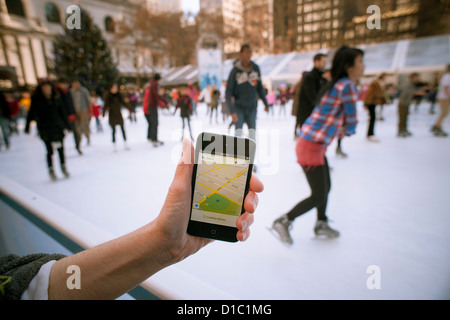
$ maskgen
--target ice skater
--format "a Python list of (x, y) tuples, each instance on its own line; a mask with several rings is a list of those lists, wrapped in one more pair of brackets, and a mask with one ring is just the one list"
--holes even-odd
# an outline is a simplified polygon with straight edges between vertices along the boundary
[(90, 108), (92, 111), (92, 115), (95, 119), (96, 126), (97, 132), (103, 132), (103, 128), (100, 120), (100, 116), (102, 113), (102, 106), (99, 102), (99, 100), (97, 96), (96, 96), (94, 92), (91, 93), (90, 101), (91, 103)]
[(218, 108), (220, 97), (220, 92), (216, 87), (216, 85), (212, 85), (211, 90), (210, 96), (211, 98), (210, 107), (211, 111), (210, 116), (210, 124), (212, 124), (212, 121), (214, 110), (216, 114), (216, 124), (218, 124)]
[[(258, 100), (261, 99), (265, 107), (265, 112), (268, 112), (269, 108), (266, 99), (266, 94), (263, 87), (261, 74), (259, 66), (251, 60), (252, 54), (252, 47), (248, 44), (243, 44), (240, 49), (239, 58), (235, 61), (228, 78), (226, 90), (226, 103), (230, 110), (232, 118), (232, 123), (235, 127), (235, 136), (242, 136), (244, 123), (246, 123), (249, 131), (249, 138), (256, 141), (256, 125)], [(257, 172), (257, 166), (255, 164), (252, 171)]]
[[(10, 148), (9, 133), (10, 135), (9, 128), (9, 124), (11, 116), (9, 107), (3, 92), (0, 91), (0, 132), (6, 148), (7, 150)], [(0, 142), (0, 151), (1, 149), (1, 140)]]
[(399, 120), (398, 125), (398, 137), (406, 138), (412, 136), (412, 133), (408, 129), (408, 122), (409, 108), (412, 101), (414, 97), (420, 96), (424, 96), (426, 94), (424, 90), (418, 89), (419, 79), (419, 73), (412, 73), (407, 81), (404, 85), (399, 96), (398, 109)]
[(185, 120), (187, 123), (191, 140), (194, 140), (192, 134), (190, 122), (190, 116), (192, 115), (193, 109), (192, 105), (192, 101), (188, 94), (187, 95), (187, 90), (184, 86), (180, 90), (180, 96), (178, 100), (177, 101), (176, 107), (174, 113), (174, 115), (179, 107), (180, 111), (180, 115), (182, 120), (182, 136), (181, 140), (185, 139), (184, 138)]
[(118, 84), (112, 84), (109, 89), (104, 96), (104, 100), (103, 117), (105, 117), (106, 113), (109, 112), (109, 123), (112, 129), (112, 140), (114, 147), (114, 151), (116, 151), (115, 127), (119, 126), (121, 130), (125, 146), (125, 150), (129, 150), (127, 143), (126, 133), (124, 127), (124, 121), (122, 116), (121, 111), (122, 106), (128, 106), (128, 105), (119, 91)]
[(169, 106), (169, 100), (162, 96), (160, 94), (159, 82), (161, 78), (160, 74), (156, 73), (149, 82), (149, 87), (145, 91), (144, 97), (143, 106), (144, 113), (148, 123), (147, 138), (152, 143), (155, 148), (164, 144), (163, 142), (158, 140), (158, 108), (160, 107)]
[(317, 222), (314, 228), (315, 236), (324, 236), (328, 238), (336, 238), (340, 233), (329, 226), (326, 211), (328, 196), (331, 187), (330, 172), (325, 154), (328, 146), (336, 136), (349, 136), (354, 134), (357, 125), (356, 106), (358, 95), (355, 85), (356, 81), (363, 75), (364, 70), (363, 57), (364, 53), (360, 49), (343, 46), (336, 53), (333, 60), (331, 72), (332, 78), (323, 89), (319, 97), (321, 97), (320, 102), (314, 109), (301, 128), (296, 147), (297, 160), (305, 174), (311, 189), (311, 195), (296, 205), (292, 210), (276, 219), (273, 223), (271, 231), (283, 242), (289, 245), (293, 243), (289, 230), (294, 220), (298, 217), (314, 208), (317, 208)]
[(300, 86), (296, 92), (298, 96), (298, 106), (296, 114), (297, 120), (297, 127), (301, 128), (310, 115), (317, 104), (320, 92), (326, 84), (328, 79), (324, 77), (324, 70), (327, 64), (327, 55), (318, 52), (313, 59), (314, 66), (311, 71), (303, 73), (303, 75)]
[(365, 107), (369, 113), (369, 125), (367, 133), (367, 139), (372, 142), (379, 142), (379, 139), (376, 137), (374, 132), (376, 119), (376, 106), (379, 105), (381, 106), (386, 103), (386, 101), (384, 89), (386, 74), (382, 73), (379, 77), (371, 82), (367, 89), (365, 94), (364, 103)]
[(270, 90), (266, 96), (266, 98), (268, 105), (268, 114), (271, 113), (273, 119), (274, 113), (274, 106), (276, 103), (276, 99), (277, 99), (275, 91), (271, 90), (271, 92)]
[(31, 121), (36, 120), (39, 134), (45, 145), (47, 150), (47, 163), (50, 177), (53, 182), (57, 180), (53, 166), (52, 156), (56, 147), (59, 156), (61, 170), (64, 176), (68, 179), (69, 175), (65, 163), (65, 158), (63, 141), (65, 129), (70, 130), (70, 126), (63, 102), (60, 94), (53, 86), (50, 80), (46, 78), (39, 80), (39, 84), (35, 92), (32, 97), (30, 109), (27, 118), (25, 133), (29, 134)]

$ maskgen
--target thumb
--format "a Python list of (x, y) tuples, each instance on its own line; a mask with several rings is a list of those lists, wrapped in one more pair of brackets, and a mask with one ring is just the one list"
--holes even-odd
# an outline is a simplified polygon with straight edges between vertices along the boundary
[(181, 157), (178, 163), (178, 167), (182, 164), (193, 165), (194, 161), (194, 147), (191, 141), (187, 138), (183, 138), (182, 143), (182, 152)]
[(185, 232), (187, 227), (190, 211), (191, 196), (192, 180), (194, 147), (191, 141), (185, 138), (183, 141), (183, 149), (181, 157), (176, 168), (173, 180), (170, 186), (162, 209), (158, 218), (158, 221), (162, 224), (161, 227), (165, 233), (174, 236), (179, 236), (180, 232)]
[(182, 144), (182, 153), (176, 169), (174, 178), (170, 189), (175, 193), (185, 193), (188, 189), (190, 192), (194, 158), (194, 148), (192, 142), (188, 139), (184, 137)]

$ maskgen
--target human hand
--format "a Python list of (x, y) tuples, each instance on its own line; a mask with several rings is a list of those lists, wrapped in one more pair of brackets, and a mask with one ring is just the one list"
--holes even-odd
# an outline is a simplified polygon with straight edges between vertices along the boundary
[[(170, 187), (164, 204), (158, 217), (148, 224), (132, 232), (112, 240), (57, 261), (53, 266), (49, 277), (48, 294), (49, 299), (115, 299), (127, 292), (152, 275), (170, 265), (182, 260), (200, 249), (213, 240), (196, 237), (187, 234), (187, 227), (190, 213), (191, 195), (191, 187), (194, 158), (194, 149), (192, 144), (188, 139), (184, 139), (182, 156), (178, 164), (173, 181)], [(250, 182), (250, 190), (244, 201), (245, 213), (238, 218), (236, 225), (238, 229), (236, 236), (238, 240), (243, 241), (249, 237), (249, 227), (253, 222), (253, 215), (258, 203), (257, 192), (263, 191), (263, 184), (253, 175)], [(70, 290), (67, 286), (67, 267), (75, 264), (82, 270), (83, 278), (83, 285), (82, 290)]]
[[(194, 160), (194, 148), (192, 142), (185, 138), (183, 141), (183, 150), (181, 158), (176, 169), (175, 176), (170, 187), (164, 204), (159, 215), (154, 221), (158, 239), (164, 247), (163, 249), (167, 254), (165, 263), (171, 264), (180, 261), (193, 254), (213, 240), (191, 236), (186, 232), (190, 215), (192, 177)], [(256, 176), (252, 176), (250, 183), (250, 188), (244, 202), (245, 213), (240, 216), (235, 223), (238, 230), (236, 236), (239, 241), (244, 241), (249, 238), (250, 232), (249, 228), (254, 220), (253, 215), (258, 204), (258, 197), (256, 193), (263, 192), (263, 184)]]
[(232, 113), (234, 114), (231, 114), (233, 124), (234, 123), (236, 123), (239, 119), (238, 115), (236, 113)]

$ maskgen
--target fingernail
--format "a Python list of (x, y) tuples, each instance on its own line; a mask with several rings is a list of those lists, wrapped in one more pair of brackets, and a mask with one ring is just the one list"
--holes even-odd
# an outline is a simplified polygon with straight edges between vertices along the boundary
[(183, 138), (182, 145), (182, 153), (179, 161), (178, 164), (184, 163), (185, 164), (190, 164), (190, 156), (191, 158), (190, 149), (190, 142), (187, 138)]

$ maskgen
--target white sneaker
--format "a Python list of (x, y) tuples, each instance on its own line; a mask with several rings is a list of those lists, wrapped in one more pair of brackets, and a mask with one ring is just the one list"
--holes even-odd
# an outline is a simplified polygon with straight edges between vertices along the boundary
[(373, 136), (368, 136), (367, 139), (372, 142), (380, 142), (380, 140), (376, 137), (372, 135)]

